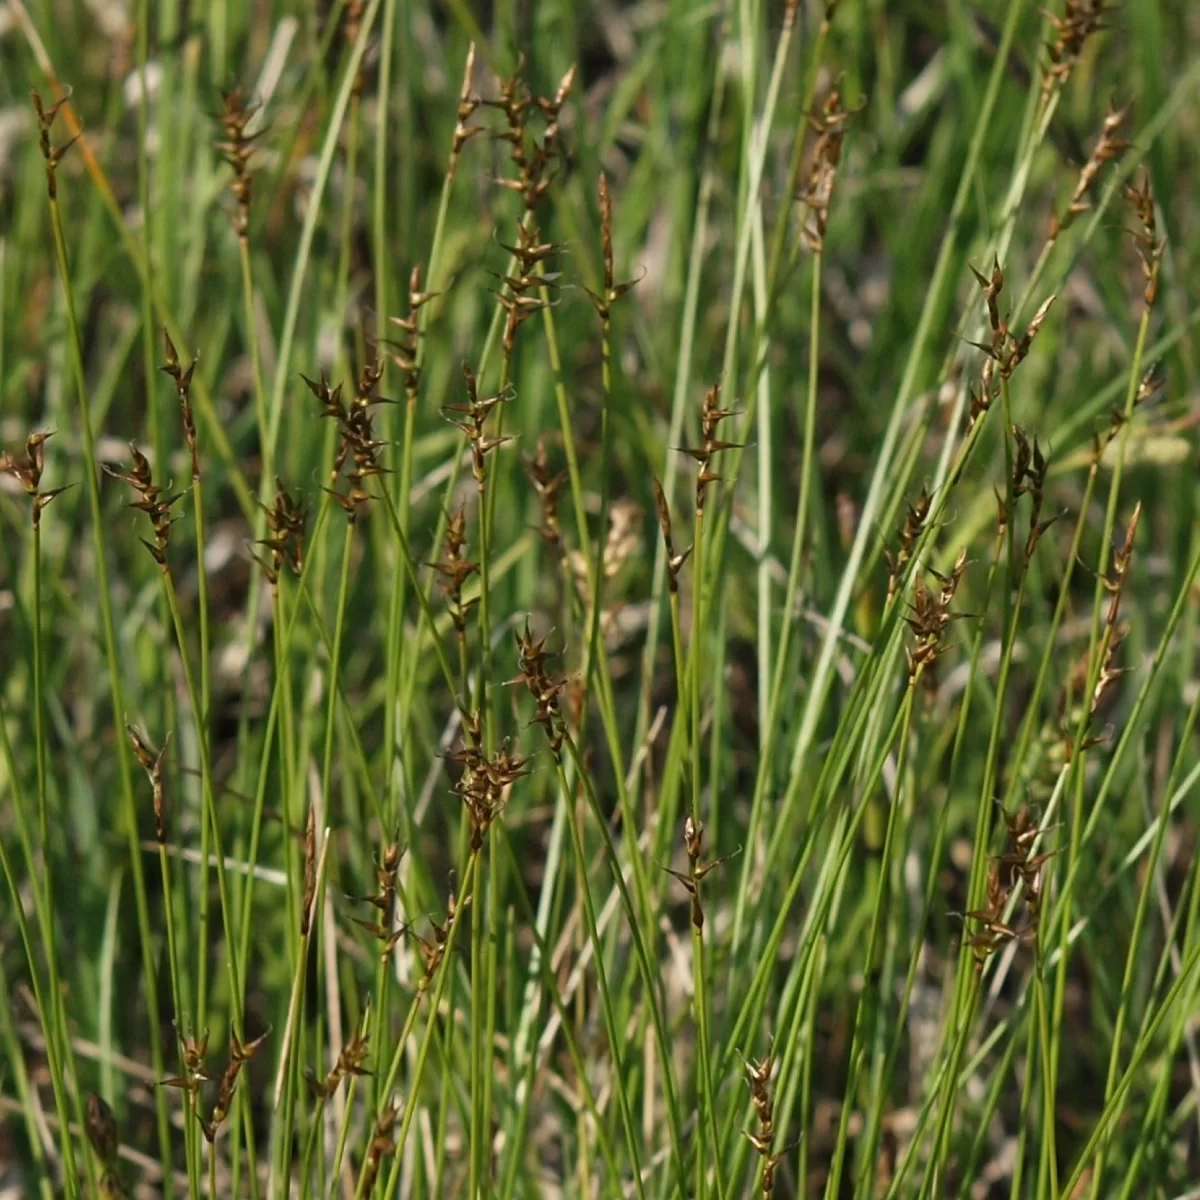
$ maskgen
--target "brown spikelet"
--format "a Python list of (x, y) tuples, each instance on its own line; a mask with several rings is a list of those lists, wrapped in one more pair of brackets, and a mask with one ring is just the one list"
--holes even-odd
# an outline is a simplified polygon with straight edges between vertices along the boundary
[(1062, 15), (1045, 14), (1055, 35), (1046, 47), (1048, 61), (1044, 69), (1041, 102), (1044, 107), (1053, 92), (1062, 88), (1073, 72), (1088, 38), (1105, 27), (1104, 20), (1108, 10), (1106, 0), (1067, 0)]
[(119, 1142), (117, 1123), (111, 1108), (103, 1098), (94, 1093), (88, 1096), (85, 1111), (85, 1130), (90, 1144), (99, 1162), (107, 1169), (116, 1165)]
[(811, 253), (820, 254), (823, 250), (830, 206), (840, 163), (845, 130), (849, 115), (842, 106), (839, 89), (835, 86), (830, 90), (819, 113), (809, 114), (809, 124), (816, 135), (816, 142), (811, 154), (808, 180), (800, 199), (808, 214), (801, 229), (804, 241)]
[(254, 151), (254, 142), (261, 132), (250, 134), (247, 127), (261, 106), (250, 101), (240, 87), (235, 86), (221, 93), (222, 110), (218, 118), (223, 137), (217, 141), (216, 147), (231, 168), (234, 176), (231, 188), (236, 204), (236, 210), (232, 221), (236, 234), (243, 242), (248, 238), (249, 218), (253, 187), (249, 167), (251, 157)]
[(1158, 238), (1157, 229), (1156, 208), (1148, 170), (1143, 170), (1141, 186), (1129, 185), (1125, 189), (1125, 197), (1137, 221), (1137, 226), (1132, 233), (1141, 261), (1145, 284), (1143, 294), (1143, 300), (1147, 308), (1152, 308), (1157, 298), (1162, 259), (1165, 251), (1166, 241)]
[(682, 884), (691, 898), (691, 922), (698, 931), (703, 931), (705, 918), (701, 894), (701, 882), (714, 870), (740, 853), (740, 846), (729, 854), (706, 862), (702, 861), (704, 828), (689, 815), (685, 818), (684, 831), (684, 842), (688, 863), (688, 872), (680, 872), (668, 867), (664, 869)]
[(752, 1131), (744, 1131), (745, 1136), (759, 1157), (762, 1165), (762, 1172), (758, 1191), (763, 1200), (770, 1200), (775, 1194), (775, 1174), (779, 1164), (795, 1146), (787, 1146), (777, 1152), (772, 1153), (775, 1131), (773, 1099), (769, 1088), (775, 1063), (774, 1054), (768, 1053), (761, 1061), (745, 1061), (746, 1075), (756, 1116), (756, 1128)]
[(51, 201), (55, 201), (57, 197), (57, 167), (67, 152), (78, 138), (78, 134), (57, 148), (52, 146), (50, 132), (59, 112), (69, 99), (65, 96), (47, 108), (43, 104), (40, 94), (35, 88), (31, 95), (39, 132), (39, 143), (45, 166), (48, 194)]
[(43, 491), (40, 486), (44, 467), (44, 443), (53, 436), (52, 432), (30, 433), (26, 440), (24, 456), (16, 459), (8, 453), (0, 454), (0, 469), (12, 475), (21, 485), (31, 500), (31, 526), (36, 532), (40, 527), (41, 513), (54, 498), (69, 489), (70, 485)]
[(219, 1129), (231, 1110), (234, 1091), (243, 1066), (253, 1057), (269, 1035), (269, 1029), (255, 1039), (244, 1046), (235, 1034), (231, 1034), (230, 1054), (227, 1066), (218, 1084), (218, 1094), (209, 1120), (200, 1122), (206, 1139), (210, 1144), (215, 1142)]
[(185, 370), (182, 366), (177, 351), (168, 333), (164, 329), (164, 336), (166, 351), (166, 364), (159, 368), (174, 381), (186, 438), (191, 460), (193, 482), (200, 480), (200, 471), (197, 432), (190, 397), (190, 388), (196, 365), (195, 358)]
[(905, 572), (912, 558), (928, 518), (932, 499), (927, 486), (923, 486), (921, 492), (913, 503), (907, 506), (907, 516), (898, 536), (899, 546), (894, 556), (889, 552), (885, 553), (889, 568), (887, 603), (890, 604), (898, 591)]
[(131, 466), (128, 472), (123, 472), (107, 464), (103, 464), (104, 471), (115, 479), (125, 483), (134, 490), (138, 498), (128, 506), (144, 513), (151, 521), (154, 536), (152, 541), (141, 539), (164, 574), (168, 574), (167, 552), (170, 530), (174, 522), (170, 510), (181, 497), (181, 492), (164, 496), (164, 489), (154, 483), (149, 460), (140, 452), (135, 444), (130, 442)]
[(534, 639), (527, 620), (523, 632), (518, 631), (516, 635), (519, 675), (514, 682), (524, 685), (536, 702), (536, 710), (531, 723), (540, 725), (544, 730), (556, 759), (560, 758), (566, 730), (561, 704), (562, 682), (552, 679), (547, 668), (548, 653), (545, 649), (545, 639)]
[(147, 774), (152, 786), (156, 836), (159, 845), (165, 845), (167, 838), (166, 832), (165, 789), (163, 777), (163, 764), (167, 747), (165, 741), (162, 750), (154, 751), (139, 731), (134, 726), (126, 724), (126, 729), (138, 761)]
[(277, 477), (275, 501), (265, 511), (269, 535), (258, 542), (271, 553), (269, 558), (256, 553), (254, 557), (262, 569), (273, 592), (277, 592), (280, 574), (285, 564), (298, 576), (303, 570), (303, 543), (307, 514), (304, 508), (295, 501)]
[(358, 1190), (360, 1195), (370, 1195), (374, 1188), (383, 1159), (395, 1150), (392, 1134), (396, 1120), (399, 1115), (399, 1107), (392, 1101), (376, 1120), (363, 1169), (363, 1176)]
[(1088, 160), (1082, 168), (1070, 201), (1061, 217), (1052, 217), (1049, 236), (1052, 242), (1081, 215), (1090, 209), (1090, 198), (1103, 167), (1129, 148), (1130, 143), (1118, 135), (1129, 112), (1129, 106), (1119, 109), (1110, 106), (1104, 119), (1098, 141)]
[(737, 410), (722, 408), (720, 402), (721, 386), (719, 382), (708, 389), (705, 395), (701, 412), (701, 445), (697, 447), (675, 447), (676, 451), (694, 460), (699, 466), (696, 483), (695, 499), (697, 518), (702, 517), (708, 488), (712, 483), (720, 481), (722, 476), (713, 469), (713, 459), (718, 453), (730, 449), (741, 448), (741, 443), (721, 439), (717, 435), (720, 424), (731, 416), (738, 415)]
[(310, 1089), (317, 1098), (329, 1099), (344, 1079), (369, 1076), (370, 1072), (364, 1067), (369, 1051), (369, 1040), (364, 1029), (354, 1033), (343, 1047), (336, 1062), (324, 1079), (318, 1079), (310, 1070), (305, 1073)]

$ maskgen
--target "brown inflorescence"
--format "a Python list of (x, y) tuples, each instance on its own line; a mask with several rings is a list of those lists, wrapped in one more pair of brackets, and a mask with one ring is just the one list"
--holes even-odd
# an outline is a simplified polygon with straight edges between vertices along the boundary
[(746, 1061), (747, 1080), (758, 1124), (754, 1131), (744, 1131), (746, 1137), (762, 1161), (762, 1172), (759, 1191), (764, 1200), (768, 1200), (775, 1195), (775, 1173), (779, 1164), (792, 1147), (787, 1147), (773, 1154), (772, 1147), (775, 1135), (773, 1100), (769, 1086), (775, 1063), (774, 1056), (769, 1053), (759, 1062)]
[(545, 649), (545, 639), (534, 639), (527, 621), (523, 633), (518, 631), (516, 635), (519, 675), (514, 682), (524, 685), (535, 700), (536, 710), (531, 722), (542, 727), (547, 737), (556, 760), (560, 760), (565, 731), (561, 700), (564, 682), (552, 678), (547, 667), (548, 653)]
[(154, 536), (152, 541), (140, 538), (164, 574), (168, 574), (167, 551), (170, 529), (174, 521), (171, 515), (172, 506), (181, 498), (182, 493), (164, 494), (165, 490), (154, 483), (149, 460), (130, 442), (131, 466), (127, 473), (105, 463), (103, 468), (107, 474), (131, 487), (138, 495), (138, 499), (129, 503), (129, 507), (145, 513), (151, 522)]
[(919, 673), (931, 670), (936, 660), (945, 649), (944, 637), (950, 623), (959, 615), (952, 612), (950, 607), (965, 570), (967, 561), (965, 548), (960, 550), (949, 575), (929, 569), (939, 586), (936, 590), (928, 588), (920, 577), (915, 583), (910, 615), (904, 619), (914, 635), (914, 643), (907, 655), (909, 680), (914, 682)]
[(1100, 135), (1095, 148), (1081, 170), (1069, 204), (1062, 216), (1052, 216), (1049, 237), (1052, 242), (1081, 215), (1091, 208), (1089, 197), (1095, 185), (1102, 167), (1128, 148), (1131, 143), (1119, 136), (1119, 131), (1129, 112), (1127, 107), (1119, 109), (1110, 108), (1103, 122)]
[[(510, 160), (517, 172), (514, 178), (497, 178), (496, 184), (521, 196), (523, 216), (517, 227), (516, 246), (501, 245), (516, 261), (516, 274), (501, 276), (501, 288), (494, 293), (507, 314), (501, 340), (506, 359), (512, 356), (518, 329), (526, 320), (543, 309), (547, 302), (540, 293), (557, 283), (558, 274), (546, 271), (546, 264), (558, 251), (558, 246), (542, 241), (536, 218), (536, 208), (552, 184), (556, 167), (564, 160), (560, 123), (561, 112), (573, 85), (575, 69), (568, 69), (553, 97), (534, 96), (519, 72), (500, 82), (498, 97), (479, 102), (502, 112), (505, 126), (493, 133), (493, 138), (507, 143)], [(539, 137), (530, 125), (530, 118), (535, 111), (541, 115), (544, 125)]]
[(653, 482), (655, 493), (657, 512), (667, 554), (667, 581), (670, 592), (675, 595), (678, 591), (678, 576), (692, 549), (691, 545), (681, 552), (676, 552), (673, 541), (671, 516), (666, 496), (660, 482), (655, 478)]
[(1029, 529), (1024, 548), (1024, 554), (1027, 562), (1032, 558), (1038, 542), (1058, 516), (1041, 519), (1048, 468), (1048, 460), (1041, 450), (1036, 437), (1031, 443), (1021, 427), (1013, 425), (1013, 433), (1015, 449), (1013, 463), (1013, 485), (1012, 494), (1014, 498), (1029, 494), (1031, 503)]
[(525, 457), (526, 471), (537, 493), (542, 513), (542, 522), (539, 532), (547, 545), (557, 552), (562, 553), (562, 532), (558, 512), (559, 493), (568, 476), (565, 470), (556, 473), (552, 470), (544, 437), (539, 437), (534, 455)]
[(1056, 86), (1061, 89), (1077, 65), (1086, 40), (1093, 34), (1105, 28), (1104, 19), (1107, 12), (1106, 0), (1067, 0), (1062, 17), (1047, 13), (1046, 18), (1053, 28), (1055, 37), (1046, 46), (1048, 61), (1043, 79), (1042, 100), (1043, 106)]
[(44, 444), (53, 435), (50, 431), (27, 435), (24, 457), (19, 459), (7, 454), (0, 456), (0, 470), (5, 470), (16, 478), (32, 501), (31, 516), (32, 526), (35, 531), (39, 529), (42, 511), (55, 497), (68, 489), (70, 485), (44, 491), (39, 487), (44, 469)]
[(261, 134), (261, 129), (252, 134), (248, 132), (248, 127), (261, 105), (250, 102), (241, 88), (236, 86), (221, 93), (223, 107), (218, 119), (224, 136), (216, 143), (216, 147), (233, 171), (234, 177), (231, 188), (237, 207), (233, 222), (235, 231), (242, 242), (248, 238), (249, 218), (253, 187), (248, 165), (254, 150), (254, 142)]
[(157, 841), (163, 846), (166, 842), (166, 817), (165, 788), (163, 776), (163, 765), (167, 747), (165, 742), (161, 750), (155, 751), (140, 732), (134, 726), (126, 724), (126, 729), (139, 763), (146, 772), (152, 787), (154, 817)]
[(353, 919), (368, 932), (381, 943), (381, 959), (386, 961), (405, 931), (405, 926), (393, 927), (396, 896), (396, 874), (404, 851), (397, 834), (387, 842), (375, 862), (377, 888), (374, 894), (363, 898), (364, 902), (375, 908), (381, 916), (375, 920)]
[(190, 388), (196, 365), (195, 358), (185, 370), (182, 366), (177, 351), (168, 333), (164, 332), (167, 362), (160, 369), (172, 378), (175, 386), (190, 455), (193, 481), (199, 481), (200, 475), (198, 445), (195, 421), (190, 399)]
[(307, 513), (292, 497), (277, 477), (275, 499), (270, 507), (265, 509), (265, 517), (270, 535), (257, 543), (270, 551), (270, 559), (256, 553), (254, 557), (259, 564), (273, 592), (278, 590), (279, 575), (286, 564), (298, 577), (303, 569), (303, 541)]
[(895, 555), (885, 550), (885, 556), (889, 571), (887, 601), (889, 605), (899, 590), (905, 571), (910, 563), (928, 518), (932, 499), (927, 486), (923, 486), (915, 502), (907, 506), (906, 518), (898, 537), (899, 546)]
[(363, 1066), (368, 1056), (369, 1044), (367, 1034), (356, 1031), (344, 1045), (333, 1067), (323, 1079), (318, 1079), (311, 1069), (306, 1069), (305, 1076), (309, 1087), (314, 1096), (319, 1099), (329, 1099), (344, 1079), (369, 1076), (371, 1072)]
[(365, 1163), (363, 1169), (363, 1176), (358, 1190), (360, 1195), (370, 1195), (374, 1188), (383, 1159), (395, 1150), (392, 1134), (400, 1110), (393, 1101), (379, 1116), (374, 1125)]
[(220, 1128), (232, 1108), (234, 1091), (243, 1067), (252, 1058), (268, 1037), (271, 1030), (267, 1030), (256, 1039), (243, 1045), (235, 1033), (231, 1033), (230, 1054), (227, 1066), (218, 1084), (218, 1094), (209, 1120), (200, 1119), (201, 1128), (207, 1141), (211, 1144), (215, 1141)]
[(499, 447), (513, 440), (513, 435), (488, 435), (485, 427), (494, 408), (510, 399), (503, 393), (480, 398), (476, 378), (468, 365), (464, 363), (463, 370), (468, 399), (466, 405), (448, 405), (443, 408), (442, 415), (466, 436), (471, 450), (473, 475), (481, 491), (487, 479), (486, 457)]
[(442, 559), (429, 565), (441, 576), (441, 586), (447, 598), (450, 614), (457, 633), (460, 637), (464, 636), (469, 615), (477, 601), (463, 597), (463, 587), (467, 580), (478, 571), (478, 563), (466, 556), (466, 515), (461, 509), (448, 519), (444, 538)]
[(309, 804), (304, 837), (304, 890), (301, 914), (301, 936), (306, 938), (311, 928), (317, 885), (317, 842), (315, 805)]
[(1148, 171), (1143, 170), (1141, 186), (1128, 185), (1125, 190), (1125, 197), (1137, 219), (1137, 227), (1132, 232), (1141, 261), (1144, 279), (1143, 299), (1147, 308), (1153, 307), (1157, 298), (1162, 260), (1165, 250), (1166, 240), (1158, 238), (1155, 203)]
[(488, 755), (480, 747), (479, 741), (469, 737), (456, 749), (449, 753), (449, 757), (463, 767), (462, 774), (451, 790), (462, 800), (466, 809), (471, 831), (470, 847), (473, 852), (481, 848), (489, 828), (501, 811), (511, 787), (519, 779), (528, 775), (528, 758), (513, 753), (507, 744), (494, 754)]
[(482, 126), (468, 124), (481, 102), (472, 92), (472, 83), (476, 54), (475, 45), (472, 41), (468, 48), (456, 114), (456, 121), (450, 158), (448, 166), (448, 175), (452, 180), (462, 149), (468, 140), (484, 130)]
[[(339, 441), (330, 475), (330, 486), (324, 488), (342, 507), (351, 523), (356, 522), (361, 511), (372, 497), (365, 487), (369, 478), (388, 473), (379, 461), (378, 453), (388, 443), (375, 437), (372, 412), (374, 405), (391, 402), (376, 395), (375, 390), (383, 374), (382, 365), (376, 357), (361, 369), (353, 400), (348, 406), (342, 402), (342, 386), (331, 387), (326, 379), (313, 380), (302, 374), (302, 378), (321, 406), (321, 415), (336, 421), (339, 431)], [(348, 461), (352, 464), (348, 477), (349, 488), (344, 494), (336, 486), (342, 470)]]
[(614, 257), (612, 235), (613, 222), (611, 197), (607, 178), (602, 171), (598, 178), (597, 193), (600, 221), (603, 280), (603, 290), (600, 294), (585, 288), (605, 326), (610, 320), (612, 305), (631, 290), (639, 280), (633, 279), (620, 282), (615, 281)]
[(120, 1200), (128, 1195), (125, 1185), (118, 1171), (119, 1153), (119, 1135), (115, 1116), (106, 1101), (95, 1093), (88, 1095), (85, 1110), (85, 1130), (88, 1140), (101, 1167), (101, 1174), (98, 1184), (98, 1194), (106, 1200)]
[(401, 330), (400, 337), (390, 343), (394, 348), (391, 361), (404, 373), (406, 397), (411, 408), (415, 404), (420, 383), (420, 343), (422, 335), (419, 316), (421, 309), (442, 293), (421, 290), (421, 269), (419, 265), (412, 268), (409, 280), (407, 317), (389, 317), (390, 322)]
[(835, 86), (830, 91), (819, 113), (810, 113), (808, 121), (817, 139), (811, 155), (808, 179), (801, 200), (807, 213), (802, 229), (802, 235), (808, 249), (815, 254), (822, 254), (828, 221), (829, 209), (840, 163), (846, 123), (850, 114), (842, 107), (839, 89)]
[(34, 89), (31, 96), (39, 131), (39, 143), (46, 170), (48, 194), (51, 201), (55, 201), (57, 197), (57, 167), (78, 138), (78, 134), (62, 145), (56, 148), (51, 145), (50, 132), (59, 112), (67, 102), (68, 97), (64, 96), (47, 108), (43, 104), (40, 94)]
[(696, 482), (695, 499), (697, 518), (703, 514), (707, 490), (712, 483), (720, 481), (722, 477), (713, 468), (713, 460), (717, 453), (730, 449), (741, 448), (743, 444), (722, 439), (717, 437), (720, 424), (729, 417), (737, 414), (737, 410), (722, 408), (720, 404), (720, 384), (716, 383), (708, 390), (703, 401), (701, 416), (701, 445), (697, 447), (676, 447), (678, 451), (690, 457), (698, 463), (699, 469)]
[(702, 930), (705, 920), (701, 894), (701, 883), (714, 869), (736, 856), (740, 851), (740, 847), (731, 853), (707, 862), (702, 861), (704, 828), (689, 815), (684, 822), (684, 843), (689, 866), (686, 873), (667, 868), (667, 872), (680, 882), (691, 897), (691, 921), (696, 930)]

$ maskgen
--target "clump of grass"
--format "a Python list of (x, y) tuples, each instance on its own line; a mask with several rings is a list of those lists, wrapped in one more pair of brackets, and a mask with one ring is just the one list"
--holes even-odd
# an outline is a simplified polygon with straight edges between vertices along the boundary
[[(386, 0), (245, 10), (218, 0), (184, 28), (173, 6), (136, 12), (136, 123), (76, 31), (96, 6), (11, 6), (20, 46), (13, 78), (36, 91), (27, 147), (15, 145), (0, 258), (0, 382), (6, 405), (0, 569), (0, 861), (8, 899), (0, 921), (0, 1112), (12, 1117), (21, 1191), (39, 1195), (765, 1197), (1176, 1195), (1200, 1170), (1188, 1080), (1198, 1067), (1187, 1021), (1200, 987), (1200, 896), (1194, 855), (1196, 578), (1193, 331), (1195, 29), (1171, 6), (1067, 0), (1040, 17), (1021, 1), (940, 27), (908, 3), (865, 17), (851, 4), (497, 7), (493, 15)], [(1064, 163), (1055, 152), (1090, 126), (1096, 143)]]

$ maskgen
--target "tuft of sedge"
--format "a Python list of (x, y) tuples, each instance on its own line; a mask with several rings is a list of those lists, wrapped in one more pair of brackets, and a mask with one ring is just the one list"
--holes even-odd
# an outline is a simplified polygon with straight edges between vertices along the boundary
[(610, 320), (612, 305), (631, 290), (640, 280), (635, 279), (619, 282), (615, 281), (614, 258), (612, 235), (613, 221), (611, 196), (606, 175), (602, 172), (598, 175), (597, 196), (600, 218), (601, 245), (603, 272), (603, 288), (600, 294), (585, 288), (603, 324), (607, 326)]
[[(342, 384), (332, 388), (324, 376), (317, 380), (301, 375), (303, 381), (321, 405), (321, 415), (336, 422), (339, 430), (339, 441), (330, 475), (330, 484), (323, 489), (340, 504), (352, 525), (356, 522), (362, 510), (372, 498), (366, 484), (370, 478), (388, 473), (377, 456), (387, 443), (375, 437), (372, 410), (376, 405), (392, 402), (374, 392), (383, 375), (383, 365), (374, 357), (362, 369), (356, 384), (354, 399), (347, 405), (342, 402)], [(348, 474), (349, 489), (343, 494), (337, 486), (342, 470), (348, 461), (352, 465)]]
[(984, 352), (985, 357), (982, 393), (977, 403), (972, 406), (973, 419), (987, 409), (998, 392), (994, 375), (998, 371), (1001, 380), (1009, 380), (1016, 369), (1028, 355), (1033, 342), (1043, 325), (1057, 294), (1049, 295), (1038, 308), (1022, 335), (1018, 336), (1012, 331), (1007, 314), (1001, 315), (998, 299), (1004, 285), (1004, 275), (997, 257), (990, 276), (985, 276), (974, 267), (970, 267), (984, 297), (991, 334), (990, 341), (967, 343)]
[[(442, 923), (432, 922), (431, 936), (427, 938), (419, 934), (410, 926), (402, 926), (401, 932), (406, 933), (416, 941), (423, 960), (423, 974), (417, 985), (418, 994), (422, 994), (428, 991), (444, 958), (451, 930), (460, 906), (452, 872), (446, 906), (446, 917)], [(461, 903), (463, 907), (469, 905), (470, 897)]]
[(419, 314), (422, 308), (443, 293), (421, 290), (421, 268), (417, 264), (410, 273), (408, 292), (408, 314), (404, 317), (390, 317), (389, 321), (400, 329), (400, 337), (388, 343), (393, 348), (392, 361), (404, 374), (406, 398), (410, 409), (415, 407), (420, 381), (419, 350), (422, 333)]
[[(501, 340), (505, 358), (511, 359), (520, 325), (547, 306), (540, 292), (556, 284), (559, 274), (546, 271), (544, 264), (559, 251), (557, 246), (542, 241), (536, 218), (538, 204), (548, 191), (565, 157), (561, 136), (560, 114), (574, 84), (575, 67), (565, 73), (553, 98), (534, 95), (518, 71), (498, 84), (498, 96), (479, 102), (503, 113), (504, 126), (492, 134), (493, 139), (507, 143), (509, 158), (516, 171), (515, 177), (496, 178), (497, 185), (520, 196), (524, 213), (517, 227), (517, 245), (500, 245), (516, 259), (517, 273), (500, 277), (502, 286), (492, 291), (507, 315)], [(543, 126), (539, 137), (530, 120), (535, 112), (541, 115)]]
[(482, 102), (473, 94), (472, 86), (476, 57), (475, 43), (471, 42), (468, 47), (456, 114), (456, 121), (448, 169), (448, 177), (452, 181), (464, 146), (470, 139), (483, 131), (483, 126), (467, 124)]
[(928, 570), (938, 584), (937, 590), (928, 588), (921, 578), (916, 579), (909, 616), (904, 619), (914, 636), (914, 643), (907, 653), (909, 683), (913, 684), (922, 673), (931, 670), (936, 660), (945, 651), (944, 636), (951, 622), (962, 615), (951, 611), (951, 606), (967, 565), (966, 550), (962, 547), (949, 574)]
[(1036, 437), (1030, 442), (1021, 426), (1013, 425), (1013, 433), (1015, 445), (1013, 468), (1013, 495), (1015, 499), (1026, 494), (1030, 496), (1031, 504), (1028, 535), (1024, 547), (1025, 562), (1030, 561), (1042, 536), (1059, 516), (1041, 519), (1048, 465), (1048, 460), (1042, 451)]
[(983, 907), (967, 912), (964, 916), (965, 921), (976, 923), (980, 928), (967, 936), (975, 963), (976, 973), (981, 974), (988, 960), (996, 951), (1009, 942), (1026, 936), (1029, 930), (1019, 930), (1004, 919), (1012, 890), (1005, 885), (1001, 872), (999, 858), (989, 859), (986, 886), (986, 901)]
[(389, 840), (375, 860), (376, 878), (376, 890), (372, 895), (361, 898), (363, 902), (372, 906), (381, 914), (378, 920), (354, 919), (355, 923), (362, 927), (381, 943), (381, 961), (387, 961), (395, 947), (406, 931), (405, 925), (393, 929), (396, 894), (396, 875), (404, 850), (397, 833)]
[(1036, 926), (1040, 911), (1043, 867), (1056, 852), (1033, 853), (1038, 840), (1046, 831), (1040, 829), (1036, 812), (1030, 805), (1022, 805), (1014, 814), (1001, 807), (1001, 813), (1006, 829), (1006, 848), (999, 858), (998, 865), (1003, 885), (1011, 889), (1020, 881), (1031, 926)]

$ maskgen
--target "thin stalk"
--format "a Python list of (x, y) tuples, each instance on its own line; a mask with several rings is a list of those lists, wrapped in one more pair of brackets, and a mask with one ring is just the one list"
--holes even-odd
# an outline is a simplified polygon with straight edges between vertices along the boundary
[[(52, 188), (49, 203), (56, 264), (63, 291), (69, 334), (69, 347), (77, 401), (79, 429), (82, 433), (100, 612), (114, 721), (121, 721), (126, 708), (108, 574), (106, 532), (100, 494), (98, 468), (81, 339), (72, 286), (67, 248), (57, 196)], [(137, 810), (127, 739), (116, 737), (118, 767), (137, 916), (145, 993), (147, 999), (157, 994), (156, 966), (138, 828)], [(161, 1024), (156, 1004), (146, 1004), (152, 1068), (158, 1078), (165, 1075)], [(155, 1098), (156, 1123), (162, 1162), (171, 1162), (170, 1124), (165, 1089), (157, 1088)]]
[[(887, 879), (898, 816), (902, 808), (902, 794), (912, 731), (914, 700), (922, 671), (919, 666), (909, 682), (902, 706), (896, 770), (896, 793), (891, 798), (879, 864), (879, 875), (865, 957), (864, 983), (856, 1008), (855, 1024), (850, 1053), (851, 1070), (845, 1086), (842, 1116), (825, 1193), (832, 1200), (838, 1196), (845, 1157), (849, 1115), (858, 1089), (860, 1071), (868, 1050), (865, 1040), (873, 981), (877, 976), (876, 963), (878, 941), (883, 924), (888, 891)], [(876, 1096), (876, 1104), (882, 1104), (883, 1096)], [(869, 802), (865, 797), (861, 803), (865, 807)]]
[(804, 434), (799, 491), (781, 626), (771, 680), (771, 691), (766, 713), (764, 740), (760, 755), (746, 837), (748, 848), (747, 861), (739, 875), (730, 945), (734, 951), (739, 946), (745, 921), (751, 872), (750, 862), (756, 858), (766, 794), (772, 779), (772, 766), (781, 723), (780, 712), (798, 596), (808, 518), (809, 499), (815, 467), (815, 425), (820, 344), (821, 281), (823, 253), (813, 255), (809, 331), (809, 359), (804, 420)]
[[(75, 1198), (81, 1195), (79, 1178), (70, 1131), (66, 1086), (67, 1076), (60, 1053), (58, 1005), (47, 1003), (18, 880), (4, 839), (0, 839), (0, 865), (9, 888), (12, 910), (18, 925), (46, 1047), (46, 1055), (58, 1124), (63, 1180), (68, 1196)], [(24, 805), (7, 730), (7, 716), (0, 710), (0, 734), (19, 833), (30, 876), (36, 879), (37, 872), (29, 837)], [(44, 932), (52, 918), (41, 898), (41, 890), (35, 882), (33, 892), (44, 949), (49, 948)]]
[[(1051, 1039), (1055, 1052), (1051, 1067), (1054, 1085), (1057, 1091), (1057, 1067), (1061, 1050), (1061, 1029), (1065, 1004), (1067, 962), (1069, 957), (1069, 935), (1073, 913), (1073, 875), (1078, 861), (1084, 824), (1083, 807), (1085, 776), (1082, 767), (1085, 755), (1084, 746), (1094, 694), (1104, 657), (1115, 630), (1101, 626), (1106, 577), (1124, 469), (1130, 422), (1138, 392), (1152, 307), (1145, 305), (1140, 319), (1123, 410), (1123, 421), (1118, 436), (1117, 455), (1110, 484), (1097, 565), (1088, 660), (1087, 688), (1082, 697), (1083, 709), (1073, 741), (1071, 761), (1074, 778), (1073, 800), (1067, 866), (1068, 882), (1060, 899), (1061, 917), (1057, 940), (1060, 949), (1055, 982), (1055, 1001), (1051, 1024)], [(1099, 1196), (1105, 1161), (1103, 1141), (1096, 1163), (1091, 1196)], [(1122, 1029), (1119, 1024), (1115, 1032), (1114, 1047), (1118, 1046)], [(1113, 1098), (1112, 1086), (1106, 1086), (1106, 1102)], [(1123, 1023), (1124, 1003), (1118, 1011), (1118, 1020)], [(1113, 1083), (1110, 1070), (1108, 1083)]]

